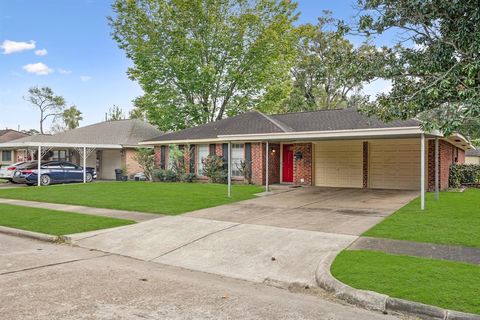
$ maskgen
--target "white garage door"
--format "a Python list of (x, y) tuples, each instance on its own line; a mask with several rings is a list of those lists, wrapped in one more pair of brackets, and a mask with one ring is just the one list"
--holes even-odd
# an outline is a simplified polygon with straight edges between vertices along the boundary
[(101, 169), (101, 179), (114, 180), (115, 178), (115, 169), (121, 169), (122, 167), (120, 150), (102, 150)]
[(316, 143), (314, 152), (315, 156), (315, 185), (319, 186), (340, 187), (350, 187), (361, 188), (363, 184), (363, 146), (362, 141), (353, 140), (355, 141), (327, 141)]
[(410, 189), (415, 190), (420, 188), (420, 143), (419, 139), (398, 139), (393, 140), (375, 140), (369, 141), (369, 188), (390, 189)]

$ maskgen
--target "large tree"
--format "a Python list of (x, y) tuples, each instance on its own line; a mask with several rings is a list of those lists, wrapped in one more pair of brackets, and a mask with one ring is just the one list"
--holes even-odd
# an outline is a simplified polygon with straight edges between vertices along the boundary
[(279, 102), (288, 95), (290, 82), (289, 71), (295, 58), (295, 38), (292, 23), (296, 18), (296, 4), (287, 0), (116, 0), (112, 8), (117, 15), (108, 19), (113, 30), (113, 37), (134, 63), (128, 71), (130, 78), (139, 82), (145, 94), (135, 101), (136, 107), (146, 111), (148, 120), (164, 130), (179, 129), (216, 120), (254, 108), (268, 111), (278, 106)]
[(41, 134), (44, 134), (44, 123), (48, 118), (61, 116), (66, 104), (65, 99), (61, 96), (55, 95), (52, 89), (48, 87), (43, 87), (33, 86), (28, 91), (28, 95), (23, 98), (39, 109), (40, 113), (39, 128)]
[(456, 131), (478, 134), (478, 118), (480, 114), (480, 8), (478, 0), (464, 0), (460, 1), (442, 0), (358, 0), (362, 11), (359, 21), (359, 29), (368, 35), (379, 34), (394, 30), (400, 31), (397, 45), (391, 49), (386, 58), (386, 64), (380, 75), (392, 81), (392, 88), (390, 92), (379, 95), (375, 102), (365, 108), (367, 112), (375, 114), (386, 120), (411, 118), (416, 117), (425, 120), (424, 125), (426, 129), (438, 129), (445, 133)]
[(318, 20), (318, 24), (314, 25), (308, 24), (299, 27), (298, 58), (292, 72), (294, 84), (290, 97), (284, 103), (286, 111), (305, 111), (346, 107), (362, 98), (361, 91), (363, 85), (374, 79), (376, 66), (380, 52), (373, 46), (365, 44), (356, 48), (345, 36), (345, 28), (334, 26), (335, 20), (331, 18), (331, 13), (327, 11)]

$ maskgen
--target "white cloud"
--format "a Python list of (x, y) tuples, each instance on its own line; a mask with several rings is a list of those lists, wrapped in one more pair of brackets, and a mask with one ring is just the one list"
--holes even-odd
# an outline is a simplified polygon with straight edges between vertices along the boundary
[(47, 55), (48, 51), (47, 53), (47, 49), (43, 48), (45, 49), (36, 50), (35, 53), (35, 55), (39, 56), (43, 56)]
[(2, 44), (0, 46), (1, 49), (3, 49), (3, 54), (9, 54), (17, 52), (21, 52), (27, 50), (31, 50), (35, 48), (35, 41), (32, 40), (28, 42), (19, 42), (8, 40), (4, 40)]
[(25, 71), (29, 73), (33, 73), (39, 75), (47, 75), (53, 72), (54, 70), (50, 68), (46, 65), (44, 63), (38, 62), (40, 63), (28, 64), (22, 67)]
[(61, 74), (70, 74), (73, 72), (70, 70), (68, 70), (60, 68), (59, 67), (58, 72)]
[(82, 75), (81, 77), (80, 75), (80, 79), (82, 82), (86, 82), (92, 79), (92, 77), (90, 76)]

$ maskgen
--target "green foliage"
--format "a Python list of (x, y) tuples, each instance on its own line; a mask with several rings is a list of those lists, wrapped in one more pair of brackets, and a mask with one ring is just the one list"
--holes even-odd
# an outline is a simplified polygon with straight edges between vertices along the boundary
[(294, 82), (293, 89), (289, 97), (284, 103), (285, 111), (290, 112), (347, 107), (358, 101), (354, 100), (363, 97), (359, 93), (365, 83), (371, 80), (375, 77), (374, 71), (378, 68), (376, 64), (382, 54), (373, 46), (365, 44), (357, 48), (345, 38), (345, 28), (332, 28), (335, 20), (331, 18), (331, 12), (325, 11), (323, 16), (318, 19), (318, 25), (309, 24), (300, 26), (297, 31), (300, 39), (297, 46), (299, 54), (297, 61), (292, 71)]
[(82, 119), (83, 121), (82, 112), (74, 105), (71, 106), (71, 107), (63, 111), (62, 118), (63, 121), (67, 129), (70, 130), (79, 127), (79, 123)]
[(244, 182), (248, 184), (252, 184), (252, 178), (251, 165), (251, 161), (241, 160), (238, 168), (240, 172), (244, 178)]
[(128, 71), (129, 78), (138, 81), (145, 94), (135, 100), (135, 106), (147, 115), (148, 120), (163, 130), (176, 130), (224, 118), (255, 108), (266, 111), (276, 107), (288, 94), (291, 81), (289, 72), (294, 62), (296, 37), (292, 23), (296, 20), (296, 3), (288, 1), (266, 0), (247, 1), (243, 0), (116, 0), (112, 6), (116, 16), (108, 18), (114, 39), (134, 63)]
[(213, 183), (226, 183), (227, 181), (228, 174), (224, 167), (224, 162), (221, 156), (214, 155), (210, 155), (202, 160), (203, 168), (203, 175), (209, 178), (209, 181)]
[(41, 134), (44, 134), (44, 123), (48, 118), (61, 116), (66, 104), (65, 100), (62, 96), (56, 95), (51, 88), (47, 87), (41, 87), (35, 86), (28, 89), (28, 95), (23, 98), (39, 109), (40, 113), (39, 129)]
[(477, 0), (450, 1), (442, 0), (419, 1), (415, 0), (358, 0), (363, 13), (359, 15), (359, 30), (368, 35), (381, 34), (392, 29), (402, 35), (395, 47), (386, 49), (384, 59), (385, 67), (379, 70), (378, 75), (392, 81), (392, 88), (390, 92), (379, 95), (376, 101), (363, 108), (367, 113), (376, 115), (385, 120), (402, 119), (417, 117), (425, 121), (423, 126), (428, 130), (437, 129), (447, 134), (456, 131), (469, 131), (473, 121), (477, 122), (480, 115), (480, 60), (478, 54), (480, 50), (480, 7)]
[(480, 293), (480, 269), (478, 265), (456, 262), (398, 255), (392, 255), (381, 252), (345, 250), (338, 255), (332, 265), (331, 270), (333, 276), (343, 282), (355, 288), (369, 290), (385, 294), (394, 297), (442, 307), (447, 309), (473, 313), (480, 313), (480, 305), (477, 300)]
[(449, 186), (452, 188), (460, 188), (461, 186), (465, 186), (472, 185), (480, 183), (480, 165), (470, 164), (454, 164), (450, 166), (449, 175)]
[(168, 169), (156, 169), (154, 172), (154, 181), (161, 182), (175, 182), (180, 181), (179, 177), (178, 177), (176, 172), (172, 170)]
[(138, 148), (135, 154), (135, 159), (138, 163), (141, 168), (142, 168), (146, 178), (149, 182), (153, 180), (153, 174), (155, 163), (155, 157), (154, 150), (149, 148)]
[(123, 110), (119, 107), (115, 105), (113, 105), (109, 110), (106, 117), (107, 119), (105, 120), (110, 121), (122, 120), (126, 118), (125, 117)]

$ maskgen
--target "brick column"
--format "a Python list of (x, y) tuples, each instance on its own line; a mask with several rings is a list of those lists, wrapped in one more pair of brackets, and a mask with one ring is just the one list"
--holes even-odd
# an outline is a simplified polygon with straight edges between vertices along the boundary
[(312, 143), (299, 143), (294, 145), (294, 154), (298, 152), (302, 152), (302, 159), (294, 159), (294, 183), (298, 185), (313, 185), (313, 179), (312, 174), (313, 170), (312, 165), (313, 165), (312, 156)]

